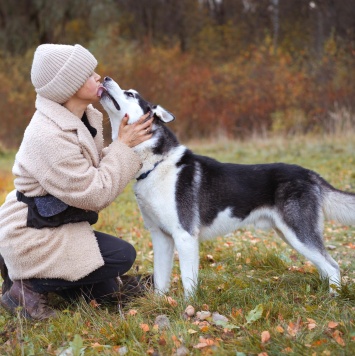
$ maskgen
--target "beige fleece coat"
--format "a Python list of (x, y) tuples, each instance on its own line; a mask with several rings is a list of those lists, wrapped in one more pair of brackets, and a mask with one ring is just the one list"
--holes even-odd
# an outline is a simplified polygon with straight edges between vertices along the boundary
[[(102, 114), (90, 105), (86, 111), (90, 124), (98, 130), (94, 139), (81, 120), (64, 107), (41, 96), (37, 96), (35, 113), (25, 132), (24, 137), (16, 157), (13, 169), (15, 177), (15, 188), (29, 197), (42, 196), (48, 193), (75, 207), (99, 212), (113, 201), (138, 171), (141, 165), (139, 157), (126, 145), (116, 140), (103, 149)], [(27, 205), (17, 201), (15, 191), (11, 191), (0, 209), (0, 253), (4, 257), (11, 279), (48, 278), (57, 278), (73, 281), (80, 279), (104, 264), (92, 227), (87, 222), (83, 222), (63, 225), (57, 228), (48, 228), (38, 229), (26, 227)]]

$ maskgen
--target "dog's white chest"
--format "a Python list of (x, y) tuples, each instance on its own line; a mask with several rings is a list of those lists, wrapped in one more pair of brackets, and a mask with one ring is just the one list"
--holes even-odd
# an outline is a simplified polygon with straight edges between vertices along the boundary
[(145, 223), (147, 228), (150, 228), (150, 223), (158, 226), (168, 232), (175, 228), (178, 223), (178, 216), (176, 208), (175, 196), (176, 176), (176, 168), (166, 172), (163, 167), (158, 166), (154, 171), (150, 173), (148, 177), (136, 183), (134, 189), (139, 206), (144, 218)]

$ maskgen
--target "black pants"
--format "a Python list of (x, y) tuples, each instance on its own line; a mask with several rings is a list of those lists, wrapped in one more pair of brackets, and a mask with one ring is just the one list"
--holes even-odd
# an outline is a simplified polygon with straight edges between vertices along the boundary
[(120, 276), (127, 272), (132, 266), (136, 257), (136, 252), (133, 246), (127, 242), (119, 238), (103, 233), (94, 231), (97, 239), (101, 254), (104, 260), (104, 265), (78, 281), (68, 281), (60, 279), (39, 279), (35, 278), (29, 280), (34, 290), (39, 293), (54, 292), (68, 299), (73, 299), (82, 294), (88, 300), (96, 299), (99, 303), (109, 299), (113, 292), (117, 292), (119, 288), (116, 277)]

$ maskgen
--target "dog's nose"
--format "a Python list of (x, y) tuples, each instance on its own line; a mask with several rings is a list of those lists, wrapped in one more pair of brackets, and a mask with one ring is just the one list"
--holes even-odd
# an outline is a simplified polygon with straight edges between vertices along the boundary
[(107, 82), (112, 80), (110, 77), (106, 76), (105, 78), (104, 76), (104, 81)]

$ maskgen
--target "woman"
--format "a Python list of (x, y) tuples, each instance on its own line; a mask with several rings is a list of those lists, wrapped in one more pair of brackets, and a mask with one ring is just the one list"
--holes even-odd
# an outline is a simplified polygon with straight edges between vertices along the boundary
[(6, 274), (4, 263), (0, 268), (5, 279), (1, 300), (2, 306), (12, 313), (20, 306), (24, 316), (36, 319), (43, 319), (55, 316), (55, 312), (48, 307), (46, 294), (52, 291), (69, 293), (80, 288), (91, 298), (102, 300), (118, 290), (117, 278), (131, 268), (136, 256), (133, 246), (118, 238), (94, 231), (91, 226), (97, 219), (97, 212), (109, 205), (121, 192), (141, 167), (141, 161), (131, 148), (150, 138), (152, 119), (148, 120), (148, 113), (135, 124), (127, 126), (128, 116), (123, 119), (119, 132), (119, 138), (103, 149), (102, 114), (90, 105), (99, 100), (100, 76), (94, 72), (97, 62), (93, 55), (81, 46), (46, 44), (38, 47), (34, 55), (31, 73), (31, 79), (37, 93), (36, 111), (26, 130), (13, 167), (15, 190), (9, 193), (0, 211), (0, 253), (8, 269), (9, 279)]

